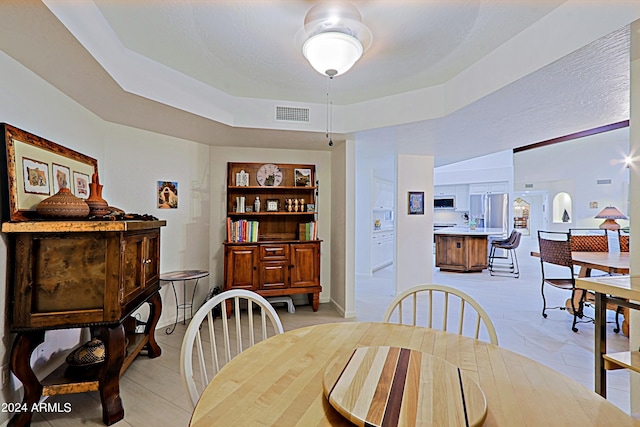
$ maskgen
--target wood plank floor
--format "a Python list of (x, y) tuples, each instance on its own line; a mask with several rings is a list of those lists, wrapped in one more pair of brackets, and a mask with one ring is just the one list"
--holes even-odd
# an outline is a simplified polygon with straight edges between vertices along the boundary
[[(506, 277), (491, 277), (488, 272), (463, 274), (441, 272), (434, 267), (434, 282), (458, 287), (472, 296), (484, 307), (494, 322), (501, 346), (522, 354), (553, 368), (592, 389), (594, 382), (593, 366), (594, 326), (589, 323), (578, 325), (579, 333), (571, 332), (571, 316), (564, 311), (550, 310), (547, 319), (541, 317), (540, 274), (539, 260), (527, 255), (537, 244), (531, 239), (524, 237), (518, 251), (521, 267), (521, 277), (517, 279)], [(180, 323), (172, 335), (166, 335), (163, 329), (159, 329), (156, 336), (163, 352), (159, 358), (151, 359), (141, 356), (130, 367), (121, 380), (121, 393), (125, 409), (125, 418), (115, 425), (141, 427), (153, 426), (179, 427), (188, 425), (190, 410), (179, 373), (179, 357), (181, 341), (186, 327)], [(47, 413), (34, 416), (33, 426), (102, 426), (99, 394), (95, 392), (75, 395), (54, 396), (48, 399), (49, 403), (71, 403), (71, 413)], [(384, 310), (393, 297), (392, 280), (394, 274), (392, 267), (379, 271), (370, 278), (358, 278), (356, 288), (356, 301), (357, 321), (381, 321)], [(346, 321), (328, 304), (321, 304), (318, 312), (314, 313), (309, 306), (297, 306), (294, 314), (287, 313), (285, 305), (278, 305), (277, 309), (286, 331), (317, 323)], [(629, 412), (629, 373), (625, 370), (609, 372), (608, 397), (625, 412)], [(621, 334), (614, 334), (609, 326), (609, 352), (628, 350), (628, 339)], [(547, 288), (545, 291), (549, 304), (562, 305), (568, 296), (567, 292)]]

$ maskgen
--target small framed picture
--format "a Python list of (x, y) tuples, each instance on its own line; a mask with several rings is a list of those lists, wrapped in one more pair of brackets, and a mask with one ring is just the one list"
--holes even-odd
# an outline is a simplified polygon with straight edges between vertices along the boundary
[(82, 199), (87, 199), (89, 196), (89, 175), (75, 171), (73, 171), (73, 175), (74, 191), (75, 196)]
[(23, 165), (23, 173), (24, 189), (25, 193), (41, 194), (48, 195), (50, 194), (49, 176), (49, 164), (23, 157), (22, 161)]
[(295, 169), (295, 186), (304, 187), (312, 186), (311, 185), (311, 169)]
[(424, 192), (408, 192), (408, 215), (424, 215)]
[(157, 181), (158, 208), (163, 209), (178, 209), (178, 182), (168, 181)]
[(315, 204), (307, 204), (306, 207), (306, 211), (309, 212), (315, 212)]
[(239, 171), (241, 172), (236, 173), (236, 186), (248, 186), (249, 184), (249, 174), (243, 170)]
[(52, 174), (53, 188), (53, 192), (56, 193), (62, 188), (69, 188), (71, 191), (70, 180), (71, 172), (69, 168), (52, 162)]
[(264, 209), (268, 212), (278, 212), (280, 209), (280, 200), (278, 199), (267, 199), (266, 202), (266, 209)]

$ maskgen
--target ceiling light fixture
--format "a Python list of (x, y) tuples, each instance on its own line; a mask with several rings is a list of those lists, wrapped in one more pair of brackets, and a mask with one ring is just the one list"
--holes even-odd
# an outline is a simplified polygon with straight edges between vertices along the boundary
[(357, 8), (347, 3), (334, 1), (320, 3), (312, 7), (305, 16), (304, 26), (296, 35), (296, 43), (302, 46), (302, 52), (313, 68), (321, 74), (331, 78), (345, 73), (358, 61), (371, 44), (372, 36), (370, 31), (362, 22), (361, 15)]

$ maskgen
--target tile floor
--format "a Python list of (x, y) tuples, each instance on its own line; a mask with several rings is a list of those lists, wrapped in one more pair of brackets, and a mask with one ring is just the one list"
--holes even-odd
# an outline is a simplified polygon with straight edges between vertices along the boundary
[[(578, 334), (571, 331), (571, 316), (564, 311), (550, 310), (547, 320), (541, 317), (540, 268), (538, 259), (530, 257), (528, 253), (538, 245), (533, 239), (523, 238), (518, 251), (522, 276), (518, 279), (506, 277), (491, 277), (487, 271), (480, 273), (446, 273), (434, 268), (434, 282), (458, 287), (472, 296), (484, 307), (494, 322), (501, 346), (525, 355), (558, 371), (593, 389), (593, 362), (594, 332), (592, 324), (580, 324)], [(172, 335), (166, 335), (163, 328), (157, 331), (157, 338), (162, 349), (162, 356), (156, 359), (138, 358), (121, 378), (121, 393), (125, 409), (125, 418), (117, 426), (142, 426), (177, 427), (188, 425), (190, 410), (182, 385), (178, 366), (181, 341), (185, 328), (181, 323)], [(53, 396), (47, 402), (72, 403), (71, 413), (49, 413), (34, 416), (33, 426), (101, 426), (101, 408), (98, 392), (73, 395)], [(379, 270), (372, 278), (358, 278), (356, 288), (357, 321), (380, 321), (387, 305), (393, 297), (392, 284), (393, 268)], [(294, 314), (288, 313), (283, 305), (277, 308), (286, 331), (316, 323), (344, 321), (329, 304), (321, 304), (318, 312), (314, 313), (309, 306), (298, 306)], [(629, 412), (629, 373), (625, 370), (609, 372), (608, 398), (624, 411)], [(609, 351), (628, 350), (628, 339), (622, 335), (609, 332)], [(567, 292), (548, 288), (547, 297), (550, 303), (562, 304), (567, 297)]]

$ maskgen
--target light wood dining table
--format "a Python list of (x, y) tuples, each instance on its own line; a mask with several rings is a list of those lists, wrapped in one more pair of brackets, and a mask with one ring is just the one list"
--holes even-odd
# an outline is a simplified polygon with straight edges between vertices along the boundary
[(348, 360), (356, 347), (389, 346), (412, 349), (438, 357), (460, 368), (462, 372), (476, 382), (486, 397), (487, 410), (485, 426), (565, 426), (569, 425), (592, 426), (640, 426), (639, 422), (597, 394), (571, 379), (529, 358), (489, 343), (458, 335), (426, 328), (384, 323), (343, 322), (316, 325), (289, 331), (259, 343), (243, 352), (222, 368), (205, 389), (192, 415), (189, 427), (231, 426), (349, 426), (350, 422), (331, 406), (323, 394), (323, 380), (327, 370), (340, 360)]

